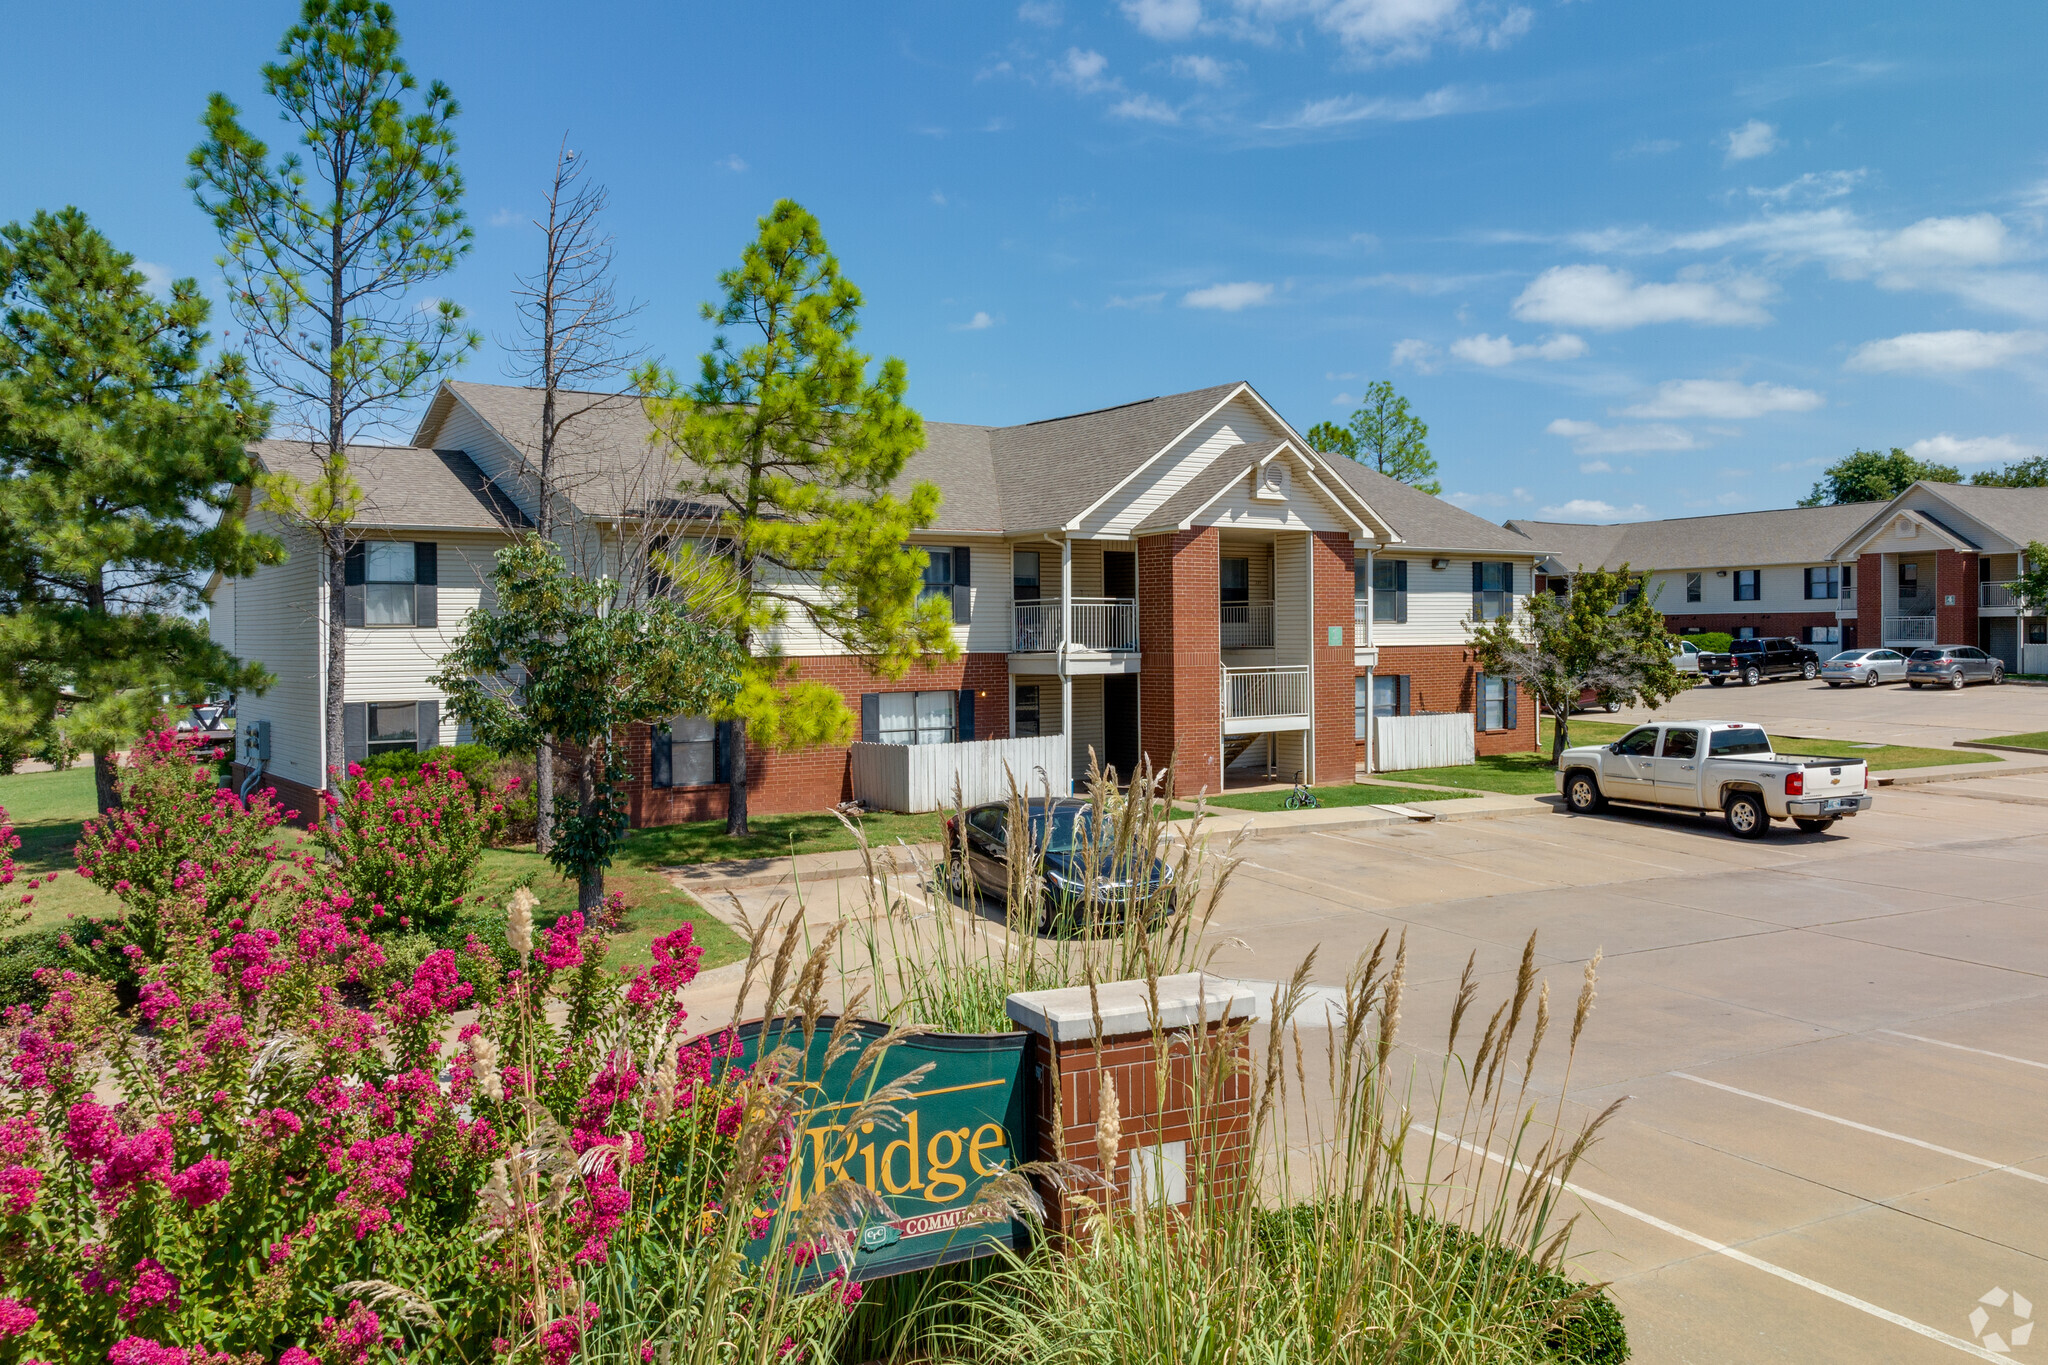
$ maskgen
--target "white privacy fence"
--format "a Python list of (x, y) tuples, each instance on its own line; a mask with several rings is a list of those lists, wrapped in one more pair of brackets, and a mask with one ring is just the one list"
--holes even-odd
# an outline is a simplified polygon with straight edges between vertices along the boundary
[(957, 779), (961, 801), (968, 806), (1009, 798), (1011, 780), (1024, 795), (1065, 795), (1072, 789), (1071, 749), (1065, 735), (920, 745), (854, 743), (850, 755), (853, 796), (871, 808), (904, 812), (926, 812), (953, 806)]
[(2023, 643), (2019, 646), (2020, 672), (2031, 675), (2048, 674), (2048, 644)]
[(1472, 764), (1476, 756), (1474, 718), (1470, 713), (1375, 717), (1374, 770), (1397, 771)]

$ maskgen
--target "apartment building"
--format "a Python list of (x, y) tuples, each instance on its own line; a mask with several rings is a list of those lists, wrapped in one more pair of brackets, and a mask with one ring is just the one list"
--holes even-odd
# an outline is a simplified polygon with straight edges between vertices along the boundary
[[(950, 602), (960, 654), (886, 681), (798, 623), (772, 641), (795, 674), (841, 691), (868, 742), (922, 743), (1065, 734), (1080, 774), (1091, 755), (1127, 774), (1142, 760), (1175, 765), (1182, 790), (1214, 790), (1274, 774), (1328, 785), (1372, 764), (1374, 717), (1467, 715), (1478, 754), (1533, 749), (1536, 717), (1508, 679), (1484, 676), (1471, 656), (1467, 620), (1511, 612), (1534, 585), (1540, 544), (1353, 463), (1313, 451), (1248, 383), (1231, 383), (1013, 427), (931, 423), (902, 480), (935, 482), (943, 496), (937, 519), (913, 539), (929, 555), (925, 592)], [(268, 722), (267, 776), (308, 807), (319, 778), (326, 591), (342, 591), (349, 617), (345, 747), (352, 759), (387, 748), (457, 742), (465, 736), (427, 680), (466, 612), (487, 604), (490, 553), (534, 521), (540, 394), (524, 388), (449, 382), (439, 389), (408, 448), (370, 448), (351, 455), (367, 499), (344, 584), (327, 585), (310, 541), (255, 507), (248, 518), (286, 541), (291, 558), (214, 592), (214, 630), (223, 643), (279, 676), (269, 695), (242, 701), (240, 723)], [(579, 397), (576, 435), (557, 456), (562, 535), (575, 557), (606, 572), (629, 574), (652, 522), (677, 535), (717, 535), (714, 512), (677, 503), (674, 473), (634, 399)], [(681, 716), (634, 737), (633, 820), (656, 825), (724, 813), (726, 765), (718, 726)], [(750, 805), (764, 812), (823, 808), (850, 795), (846, 749), (748, 753)], [(308, 464), (303, 448), (267, 441), (255, 450), (267, 469)]]

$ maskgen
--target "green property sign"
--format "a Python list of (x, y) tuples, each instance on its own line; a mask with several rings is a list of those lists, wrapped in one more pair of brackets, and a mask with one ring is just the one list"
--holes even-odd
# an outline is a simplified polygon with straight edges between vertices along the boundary
[[(801, 1117), (783, 1209), (793, 1215), (831, 1183), (850, 1179), (881, 1198), (889, 1214), (863, 1227), (848, 1275), (861, 1281), (987, 1255), (1002, 1247), (1023, 1249), (1030, 1234), (1026, 1223), (973, 1207), (987, 1180), (1030, 1159), (1032, 1108), (1025, 1087), (1031, 1034), (923, 1035), (897, 1041), (856, 1080), (852, 1074), (866, 1045), (888, 1030), (867, 1021), (847, 1026), (859, 1038), (826, 1068), (825, 1059), (835, 1020), (821, 1018), (808, 1047), (802, 1083), (813, 1099)], [(782, 1046), (805, 1050), (801, 1025), (780, 1020), (739, 1026), (742, 1065)], [(873, 1092), (928, 1064), (931, 1068), (895, 1108), (899, 1121), (846, 1123)], [(773, 1235), (755, 1243), (756, 1254), (765, 1254)]]

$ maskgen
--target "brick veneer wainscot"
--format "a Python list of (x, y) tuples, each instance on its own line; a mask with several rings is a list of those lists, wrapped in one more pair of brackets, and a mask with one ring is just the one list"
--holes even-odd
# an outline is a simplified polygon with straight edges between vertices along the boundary
[(1215, 527), (1140, 538), (1137, 553), (1140, 646), (1143, 665), (1139, 678), (1141, 748), (1156, 768), (1174, 762), (1176, 791), (1185, 794), (1222, 791), (1220, 703), (1221, 675), (1219, 541)]
[[(1936, 623), (1938, 644), (1975, 646), (1979, 644), (1979, 558), (1978, 554), (1942, 549), (1936, 552)], [(1945, 605), (1949, 596), (1955, 597), (1955, 606)]]
[(1355, 596), (1352, 543), (1347, 533), (1317, 532), (1311, 541), (1313, 597), (1311, 655), (1314, 687), (1313, 720), (1315, 730), (1314, 781), (1319, 784), (1348, 783), (1355, 774), (1354, 732), (1355, 696)]
[[(1412, 712), (1475, 712), (1478, 668), (1471, 647), (1452, 645), (1380, 646), (1375, 672), (1380, 675), (1407, 675), (1410, 679), (1410, 707)], [(1481, 756), (1531, 751), (1537, 747), (1536, 703), (1524, 692), (1518, 699), (1515, 729), (1476, 732), (1475, 751)]]

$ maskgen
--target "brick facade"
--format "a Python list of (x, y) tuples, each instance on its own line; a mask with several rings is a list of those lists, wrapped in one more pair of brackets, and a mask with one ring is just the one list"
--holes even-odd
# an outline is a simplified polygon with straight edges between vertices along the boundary
[[(1381, 646), (1378, 652), (1376, 675), (1410, 677), (1410, 712), (1463, 712), (1476, 714), (1478, 667), (1472, 647), (1453, 645)], [(1475, 751), (1482, 756), (1533, 751), (1537, 746), (1537, 720), (1534, 700), (1524, 694), (1518, 697), (1514, 729), (1476, 732)], [(1363, 757), (1363, 745), (1354, 745), (1359, 759)], [(1354, 727), (1347, 726), (1345, 734), (1354, 734)], [(1365, 670), (1354, 670), (1361, 677)]]
[[(1936, 552), (1936, 624), (1938, 644), (1975, 646), (1980, 643), (1979, 620), (1979, 597), (1980, 555), (1941, 549)], [(1952, 597), (1955, 605), (1948, 605)]]
[[(318, 817), (319, 797), (317, 792), (295, 781), (267, 773), (259, 783), (257, 789), (273, 789), (279, 804), (289, 812), (296, 812), (288, 817), (289, 823), (302, 827), (310, 827)], [(234, 789), (239, 791), (250, 770), (240, 762), (231, 765), (231, 779)]]
[(1355, 773), (1356, 759), (1354, 754), (1355, 664), (1353, 549), (1347, 533), (1317, 532), (1311, 539), (1313, 597), (1311, 655), (1314, 696), (1311, 704), (1314, 728), (1313, 781), (1323, 784), (1348, 782)]
[(1859, 556), (1856, 568), (1855, 581), (1858, 595), (1856, 619), (1857, 629), (1856, 644), (1864, 648), (1882, 647), (1885, 643), (1883, 624), (1883, 604), (1886, 588), (1883, 571), (1883, 554), (1867, 553)]
[(1223, 790), (1220, 711), (1221, 635), (1218, 531), (1213, 526), (1139, 539), (1137, 552), (1139, 633), (1142, 667), (1139, 675), (1141, 748), (1156, 768), (1174, 762), (1176, 790), (1186, 794)]

